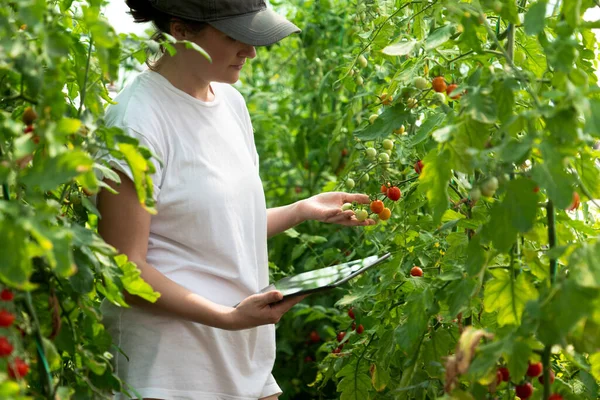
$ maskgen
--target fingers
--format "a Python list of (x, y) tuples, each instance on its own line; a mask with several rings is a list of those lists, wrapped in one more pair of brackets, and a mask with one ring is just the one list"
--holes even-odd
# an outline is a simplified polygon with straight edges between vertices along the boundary
[(352, 193), (346, 193), (344, 196), (345, 202), (356, 202), (360, 204), (366, 204), (370, 203), (370, 199), (368, 195), (364, 194)]
[(272, 309), (279, 314), (282, 315), (291, 309), (292, 307), (300, 302), (305, 299), (308, 295), (299, 295), (301, 296), (296, 296), (288, 298), (281, 302), (272, 306)]
[(273, 303), (280, 302), (283, 298), (283, 294), (279, 291), (274, 290), (276, 291), (270, 291), (266, 293), (258, 295), (258, 302), (262, 305), (267, 305)]

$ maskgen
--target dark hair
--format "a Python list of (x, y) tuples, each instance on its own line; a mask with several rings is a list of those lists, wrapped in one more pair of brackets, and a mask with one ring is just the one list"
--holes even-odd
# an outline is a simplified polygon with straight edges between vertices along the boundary
[[(164, 33), (170, 34), (170, 22), (174, 19), (182, 22), (187, 30), (197, 34), (208, 25), (204, 22), (200, 22), (173, 16), (163, 12), (153, 7), (149, 0), (126, 0), (126, 4), (130, 9), (129, 14), (133, 16), (134, 22), (139, 23), (152, 22), (156, 30), (151, 39), (159, 43), (165, 39)], [(150, 69), (155, 69), (155, 63), (150, 63), (147, 58), (146, 63)], [(159, 57), (163, 56), (165, 49), (161, 44), (160, 48)]]

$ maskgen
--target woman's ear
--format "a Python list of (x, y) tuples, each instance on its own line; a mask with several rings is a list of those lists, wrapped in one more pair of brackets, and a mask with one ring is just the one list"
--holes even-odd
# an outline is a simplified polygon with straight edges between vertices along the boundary
[(190, 40), (190, 33), (187, 28), (183, 22), (177, 19), (172, 19), (170, 23), (170, 34), (177, 40)]

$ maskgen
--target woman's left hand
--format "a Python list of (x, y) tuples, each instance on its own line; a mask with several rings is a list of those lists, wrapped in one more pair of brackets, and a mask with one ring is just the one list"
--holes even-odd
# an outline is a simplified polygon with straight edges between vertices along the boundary
[(370, 200), (368, 196), (364, 194), (357, 194), (341, 192), (327, 192), (316, 195), (304, 200), (299, 203), (299, 210), (304, 220), (316, 220), (321, 222), (332, 223), (348, 226), (360, 226), (373, 225), (377, 222), (369, 218), (362, 222), (357, 220), (352, 210), (343, 211), (341, 208), (344, 203), (350, 203), (369, 204)]

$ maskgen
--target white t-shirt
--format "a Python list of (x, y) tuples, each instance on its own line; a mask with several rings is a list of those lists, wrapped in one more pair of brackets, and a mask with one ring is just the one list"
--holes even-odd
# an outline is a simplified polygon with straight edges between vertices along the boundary
[[(235, 88), (226, 84), (212, 83), (215, 101), (203, 102), (176, 88), (160, 74), (148, 70), (142, 73), (115, 98), (118, 103), (107, 108), (106, 121), (109, 126), (119, 126), (154, 152), (165, 164), (154, 163), (158, 171), (153, 175), (157, 214), (152, 216), (148, 245), (147, 261), (173, 281), (216, 303), (231, 306), (268, 285), (267, 234), (266, 206), (262, 184), (258, 172), (258, 161), (250, 119), (243, 97)], [(271, 374), (275, 358), (275, 328), (273, 324), (240, 331), (227, 331), (134, 308), (122, 309), (105, 301), (102, 306), (106, 326), (116, 343), (128, 357), (115, 353), (116, 373), (144, 397), (167, 399), (253, 400), (282, 392)], [(130, 169), (124, 161), (109, 159), (110, 164), (131, 177)]]

